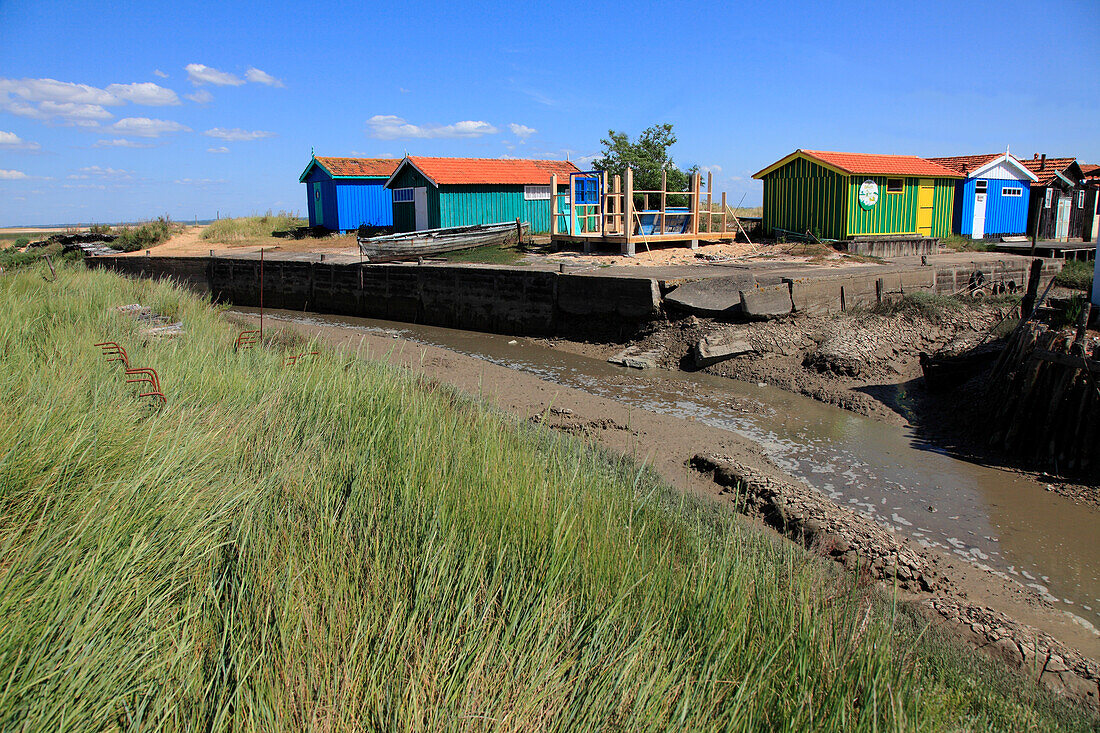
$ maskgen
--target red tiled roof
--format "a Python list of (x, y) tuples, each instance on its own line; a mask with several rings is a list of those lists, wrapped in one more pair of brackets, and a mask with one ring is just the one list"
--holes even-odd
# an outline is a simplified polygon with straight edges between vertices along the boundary
[(992, 154), (927, 158), (928, 160), (961, 173), (967, 175), (971, 172), (980, 168), (992, 160), (1001, 156), (1003, 153), (994, 153)]
[(887, 155), (805, 150), (797, 151), (851, 174), (869, 174), (936, 177), (961, 177), (960, 173), (955, 170), (916, 156), (902, 155)]
[(1087, 178), (1093, 178), (1100, 177), (1100, 164), (1078, 164), (1082, 172)]
[(408, 156), (408, 161), (437, 185), (474, 184), (549, 184), (552, 174), (557, 174), (561, 183), (568, 183), (568, 175), (580, 171), (572, 162), (555, 160), (455, 158)]
[(394, 172), (401, 160), (392, 158), (357, 158), (335, 157), (315, 157), (315, 160), (319, 163), (333, 176), (353, 177), (389, 177)]
[(1055, 173), (1063, 173), (1075, 162), (1075, 158), (1046, 158), (1044, 167), (1042, 159), (1020, 159), (1020, 162), (1034, 174), (1035, 174), (1038, 180), (1032, 185), (1040, 187), (1049, 185), (1055, 177)]

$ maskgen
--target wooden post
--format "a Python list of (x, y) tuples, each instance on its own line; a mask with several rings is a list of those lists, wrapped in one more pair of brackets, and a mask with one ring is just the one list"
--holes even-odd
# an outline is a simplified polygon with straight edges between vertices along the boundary
[(698, 248), (697, 237), (699, 230), (699, 220), (701, 175), (695, 172), (692, 177), (691, 212), (691, 217), (692, 221), (691, 232), (693, 236), (693, 243), (692, 248)]
[(518, 216), (515, 221), (517, 234), (517, 248), (522, 246), (522, 225), (521, 220)]
[(622, 221), (621, 217), (623, 209), (622, 199), (621, 195), (622, 189), (622, 179), (620, 175), (613, 176), (613, 190), (616, 195), (615, 202), (613, 207), (614, 213), (612, 224), (613, 229), (618, 232), (622, 231), (620, 227)]
[(609, 199), (608, 192), (608, 177), (606, 171), (602, 171), (600, 179), (601, 188), (600, 205), (600, 230), (601, 236), (606, 231), (608, 220), (608, 203)]
[(552, 237), (558, 233), (557, 228), (557, 187), (557, 175), (552, 173), (551, 178), (550, 205), (550, 230)]
[(262, 341), (263, 335), (263, 302), (264, 280), (264, 250), (261, 246), (260, 251), (260, 272), (259, 295), (259, 336)]
[(711, 234), (713, 230), (712, 197), (712, 192), (713, 176), (712, 172), (708, 171), (707, 184), (707, 208), (706, 206), (708, 221), (707, 232)]
[(643, 194), (643, 211), (650, 211), (649, 197), (649, 193), (647, 192)]
[(633, 200), (633, 173), (631, 167), (626, 167), (625, 174), (623, 197), (623, 232), (625, 239), (622, 249), (622, 253), (631, 256), (635, 254), (632, 240), (633, 218), (634, 209)]
[(721, 195), (721, 205), (722, 209), (721, 224), (721, 230), (723, 235), (727, 232), (727, 206), (726, 193), (724, 190)]
[(1023, 298), (1021, 304), (1021, 317), (1025, 321), (1029, 319), (1035, 306), (1035, 301), (1037, 297), (1043, 262), (1041, 258), (1035, 258), (1031, 262), (1026, 294)]
[(667, 189), (667, 170), (662, 167), (661, 178), (660, 213), (660, 225), (659, 234), (663, 235), (667, 232), (666, 223)]

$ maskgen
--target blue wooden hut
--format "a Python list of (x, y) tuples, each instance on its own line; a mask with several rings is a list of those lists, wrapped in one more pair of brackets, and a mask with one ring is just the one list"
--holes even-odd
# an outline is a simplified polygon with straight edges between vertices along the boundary
[(530, 223), (532, 233), (550, 233), (551, 178), (557, 176), (559, 193), (568, 189), (570, 174), (580, 172), (570, 161), (553, 160), (452, 158), (407, 156), (396, 168), (386, 185), (393, 193), (393, 219), (395, 231), (400, 232), (521, 220)]
[(955, 205), (952, 228), (955, 233), (977, 239), (1027, 234), (1028, 213), (1031, 184), (1037, 181), (1036, 176), (1020, 161), (1007, 152), (1002, 154), (992, 154), (930, 158), (935, 162), (962, 174), (966, 177), (956, 183)]
[(339, 232), (353, 231), (362, 225), (377, 228), (391, 228), (393, 224), (392, 193), (384, 185), (401, 161), (394, 159), (319, 157), (313, 156), (309, 164), (300, 177), (300, 182), (306, 184), (309, 225), (322, 227)]

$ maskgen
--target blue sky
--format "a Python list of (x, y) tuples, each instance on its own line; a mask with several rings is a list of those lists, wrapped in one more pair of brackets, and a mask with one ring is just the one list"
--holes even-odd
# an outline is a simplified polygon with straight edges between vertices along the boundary
[(969, 154), (1010, 149), (1020, 156), (1040, 152), (1100, 163), (1100, 2), (822, 3), (818, 2), (724, 3), (304, 3), (70, 2), (0, 0), (0, 226), (142, 219), (165, 213), (182, 220), (277, 210), (305, 211), (305, 187), (296, 181), (314, 147), (318, 155), (397, 156), (409, 154), (571, 158), (584, 167), (610, 128), (635, 134), (654, 122), (673, 122), (679, 141), (672, 153), (677, 163), (711, 169), (734, 203), (759, 204), (762, 189), (750, 174), (797, 148), (931, 155)]

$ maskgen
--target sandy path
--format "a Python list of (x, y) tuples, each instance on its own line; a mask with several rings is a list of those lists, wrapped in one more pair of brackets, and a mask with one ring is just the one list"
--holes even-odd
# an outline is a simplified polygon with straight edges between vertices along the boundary
[[(320, 252), (336, 254), (350, 254), (358, 256), (359, 252), (354, 237), (335, 237), (324, 239), (291, 240), (271, 238), (258, 242), (250, 241), (238, 244), (230, 244), (203, 239), (204, 225), (189, 226), (165, 242), (152, 248), (150, 253), (157, 256), (193, 257), (209, 256), (211, 251), (221, 255), (230, 254), (249, 254), (258, 252), (261, 247), (268, 252)], [(126, 254), (130, 256), (145, 256), (145, 249)]]
[[(379, 334), (366, 334), (337, 326), (266, 320), (279, 326), (318, 338), (338, 348), (357, 349), (362, 357), (388, 362), (481, 398), (503, 410), (524, 419), (542, 415), (544, 424), (576, 434), (653, 467), (668, 483), (685, 492), (732, 506), (731, 497), (709, 478), (689, 468), (688, 461), (698, 453), (708, 452), (728, 456), (766, 475), (791, 480), (766, 458), (759, 446), (741, 436), (688, 419), (640, 410), (616, 401), (544, 380), (532, 375), (441, 348)], [(1023, 588), (1009, 587), (995, 576), (941, 553), (936, 562), (954, 586), (945, 596), (940, 590), (932, 594), (996, 609), (1020, 622), (1034, 626), (1095, 659), (1100, 657), (1100, 637), (1070, 621), (1063, 613), (1037, 602), (1037, 596)], [(231, 318), (254, 324), (257, 318), (234, 313)], [(925, 600), (931, 595), (901, 593), (911, 600)]]

